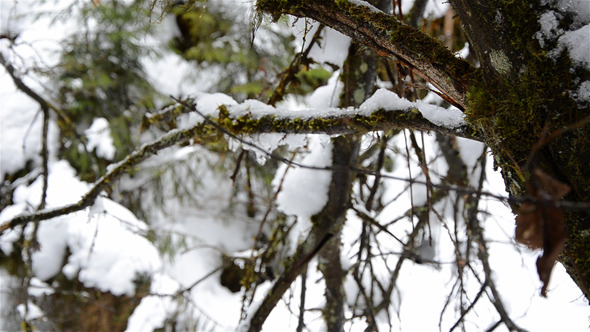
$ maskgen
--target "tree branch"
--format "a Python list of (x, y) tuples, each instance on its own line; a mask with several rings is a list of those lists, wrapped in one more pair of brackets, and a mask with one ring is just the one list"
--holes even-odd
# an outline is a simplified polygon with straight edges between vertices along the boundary
[(308, 1), (304, 0), (295, 1), (257, 0), (257, 11), (270, 13), (275, 19), (284, 14), (289, 14), (294, 16), (311, 18), (332, 28), (350, 37), (354, 40), (374, 50), (381, 56), (398, 59), (412, 68), (441, 91), (457, 106), (462, 109), (466, 109), (466, 92), (470, 85), (470, 78), (473, 68), (465, 61), (456, 57), (441, 43), (432, 37), (403, 23), (391, 15), (386, 14), (371, 7), (351, 3), (347, 1), (323, 0)]
[(479, 141), (481, 140), (479, 133), (467, 126), (461, 126), (453, 129), (436, 125), (425, 119), (417, 109), (389, 110), (380, 109), (368, 115), (358, 113), (354, 111), (349, 113), (336, 113), (325, 116), (314, 115), (314, 113), (323, 113), (319, 110), (302, 111), (300, 117), (282, 117), (280, 109), (274, 114), (255, 117), (247, 115), (234, 118), (230, 118), (230, 113), (220, 114), (221, 125), (231, 132), (237, 135), (245, 135), (261, 133), (272, 133), (323, 134), (333, 135), (362, 134), (375, 131), (387, 131), (395, 129), (407, 129), (437, 132), (448, 135), (454, 135)]
[[(454, 129), (437, 126), (428, 121), (416, 110), (387, 111), (379, 110), (368, 115), (352, 112), (348, 114), (333, 115), (324, 117), (315, 117), (311, 116), (299, 118), (279, 117), (281, 112), (277, 110), (276, 114), (262, 116), (257, 118), (247, 115), (233, 117), (225, 106), (221, 106), (217, 119), (205, 118), (207, 120), (185, 130), (174, 130), (156, 141), (144, 145), (115, 165), (111, 166), (111, 170), (98, 180), (87, 194), (78, 202), (58, 208), (41, 211), (31, 214), (20, 215), (0, 226), (0, 235), (6, 230), (33, 221), (44, 220), (79, 211), (92, 205), (101, 192), (107, 189), (131, 168), (164, 148), (195, 138), (204, 138), (211, 136), (211, 132), (221, 132), (229, 135), (252, 147), (256, 148), (257, 146), (236, 136), (263, 133), (300, 133), (327, 134), (331, 135), (340, 134), (365, 133), (372, 131), (399, 129), (404, 128), (422, 130), (434, 130), (438, 132), (476, 139), (478, 135), (465, 126)], [(179, 101), (182, 106), (203, 116), (196, 108), (184, 102)], [(304, 166), (277, 156), (271, 155), (274, 159), (298, 166)]]
[(524, 332), (525, 330), (518, 326), (510, 317), (505, 307), (493, 280), (491, 267), (489, 263), (489, 255), (483, 229), (480, 224), (477, 215), (479, 211), (478, 208), (481, 197), (481, 193), (485, 177), (485, 172), (484, 172), (486, 160), (485, 150), (480, 161), (480, 166), (482, 170), (480, 176), (476, 194), (468, 197), (465, 204), (468, 208), (466, 212), (467, 214), (467, 221), (473, 241), (477, 244), (478, 250), (478, 257), (482, 263), (485, 277), (484, 285), (487, 285), (492, 294), (490, 300), (496, 309), (501, 318), (501, 322), (503, 322), (510, 331)]
[(61, 207), (42, 211), (36, 213), (19, 215), (0, 226), (0, 235), (6, 230), (30, 222), (49, 219), (60, 216), (79, 211), (92, 205), (101, 192), (111, 187), (113, 183), (126, 173), (132, 167), (138, 164), (152, 155), (163, 149), (182, 141), (186, 141), (200, 132), (204, 128), (201, 126), (196, 126), (189, 129), (180, 131), (174, 131), (158, 140), (152, 143), (144, 145), (140, 148), (112, 167), (110, 171), (103, 176), (96, 182), (89, 192), (84, 195), (78, 202)]
[(266, 319), (291, 284), (305, 269), (310, 260), (324, 247), (341, 228), (345, 221), (345, 215), (350, 199), (350, 193), (352, 189), (352, 181), (353, 173), (350, 166), (356, 158), (358, 151), (357, 144), (353, 144), (353, 139), (350, 135), (332, 140), (334, 146), (332, 154), (334, 166), (328, 196), (328, 200), (322, 211), (312, 217), (313, 226), (306, 240), (298, 246), (297, 250), (285, 266), (285, 272), (278, 278), (257, 309), (249, 319), (248, 331), (260, 331)]

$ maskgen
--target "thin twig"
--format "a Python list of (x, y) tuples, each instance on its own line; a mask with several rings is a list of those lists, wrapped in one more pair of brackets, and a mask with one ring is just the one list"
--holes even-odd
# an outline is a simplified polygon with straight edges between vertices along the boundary
[(303, 272), (301, 274), (301, 286), (300, 301), (299, 310), (298, 325), (296, 331), (298, 332), (302, 332), (305, 325), (304, 317), (305, 309), (306, 294), (307, 290), (306, 291), (307, 272), (307, 268), (305, 268)]
[[(492, 303), (501, 317), (501, 321), (506, 325), (509, 330), (522, 332), (526, 331), (513, 322), (505, 308), (500, 295), (495, 285), (492, 275), (492, 271), (489, 262), (489, 255), (487, 249), (487, 244), (484, 237), (482, 228), (477, 217), (478, 210), (478, 206), (481, 196), (479, 193), (482, 190), (485, 177), (485, 172), (481, 172), (481, 173), (478, 185), (478, 193), (474, 196), (471, 197), (471, 202), (467, 203), (470, 207), (468, 211), (468, 221), (474, 240), (478, 246), (478, 257), (482, 263), (485, 277), (485, 281), (484, 284), (487, 284), (491, 292), (493, 297), (489, 297)], [(480, 160), (482, 169), (484, 168), (486, 160), (485, 157)]]

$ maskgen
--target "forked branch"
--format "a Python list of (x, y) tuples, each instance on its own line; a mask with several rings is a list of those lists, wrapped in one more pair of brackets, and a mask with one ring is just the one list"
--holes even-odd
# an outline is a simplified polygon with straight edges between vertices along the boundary
[(380, 11), (373, 7), (345, 1), (327, 0), (317, 0), (313, 1), (301, 0), (296, 1), (258, 0), (257, 7), (259, 11), (268, 13), (277, 18), (283, 14), (293, 15), (299, 17), (313, 19), (350, 37), (355, 41), (372, 49), (381, 56), (398, 59), (413, 69), (441, 91), (454, 105), (462, 109), (466, 109), (466, 93), (470, 83), (470, 77), (474, 69), (465, 61), (458, 58), (441, 43), (432, 37), (410, 26), (403, 23), (393, 16)]

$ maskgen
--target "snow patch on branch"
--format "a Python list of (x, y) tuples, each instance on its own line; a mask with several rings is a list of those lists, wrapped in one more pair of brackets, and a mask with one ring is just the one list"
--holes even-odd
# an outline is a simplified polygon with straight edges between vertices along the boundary
[(45, 316), (45, 313), (36, 305), (32, 302), (28, 301), (26, 307), (25, 304), (21, 304), (17, 305), (16, 309), (19, 314), (20, 317), (26, 321), (29, 322), (36, 319), (41, 318)]
[(362, 0), (349, 0), (350, 3), (354, 4), (354, 5), (367, 7), (369, 9), (374, 12), (381, 12), (379, 9), (367, 2)]
[(565, 32), (559, 39), (559, 47), (550, 52), (550, 56), (556, 57), (566, 47), (571, 58), (575, 65), (584, 67), (590, 70), (590, 24), (589, 24), (577, 30)]
[(273, 116), (277, 118), (290, 119), (301, 119), (306, 120), (314, 118), (326, 118), (361, 115), (362, 116), (369, 116), (373, 113), (380, 110), (393, 111), (405, 111), (413, 109), (417, 109), (428, 120), (434, 124), (452, 129), (460, 126), (465, 125), (463, 113), (459, 110), (453, 107), (447, 109), (421, 101), (413, 102), (403, 98), (398, 97), (397, 94), (384, 88), (381, 88), (375, 92), (373, 96), (366, 100), (359, 108), (349, 107), (345, 108), (329, 107), (301, 110), (295, 110), (276, 108), (256, 100), (248, 100), (240, 104), (228, 107), (231, 118), (246, 117), (253, 119), (259, 119), (265, 116)]
[[(555, 10), (549, 10), (541, 14), (539, 18), (539, 22), (541, 29), (535, 35), (542, 47), (546, 47), (547, 42), (557, 40), (557, 46), (549, 51), (549, 57), (556, 60), (566, 48), (570, 57), (576, 66), (584, 67), (590, 69), (590, 35), (590, 3), (585, 1), (559, 0), (553, 3)], [(574, 21), (569, 25), (568, 29), (560, 28), (558, 23), (562, 21), (565, 15), (571, 15)]]

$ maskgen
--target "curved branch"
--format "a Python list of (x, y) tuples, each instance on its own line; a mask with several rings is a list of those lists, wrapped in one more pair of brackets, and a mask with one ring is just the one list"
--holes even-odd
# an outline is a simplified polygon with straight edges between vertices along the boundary
[(289, 14), (294, 16), (311, 18), (332, 28), (350, 37), (354, 40), (374, 50), (381, 56), (398, 59), (407, 64), (446, 95), (455, 105), (462, 109), (466, 109), (466, 92), (470, 85), (470, 77), (474, 69), (465, 61), (457, 57), (436, 39), (410, 26), (403, 23), (394, 17), (371, 7), (352, 3), (347, 1), (325, 0), (316, 0), (312, 1), (302, 0), (297, 1), (257, 0), (257, 10), (269, 13), (277, 18), (282, 14)]
[[(93, 159), (95, 158), (88, 152), (86, 141), (84, 137), (80, 136), (76, 130), (75, 125), (69, 117), (63, 110), (40, 95), (27, 85), (19, 76), (15, 67), (5, 59), (3, 55), (0, 52), (0, 65), (4, 66), (18, 90), (19, 90), (39, 104), (44, 114), (44, 129), (45, 131), (46, 122), (49, 118), (49, 110), (54, 111), (60, 119), (64, 122), (66, 126), (70, 128), (75, 137), (80, 141), (87, 155), (88, 155)], [(43, 158), (45, 159), (45, 153), (42, 151)]]

